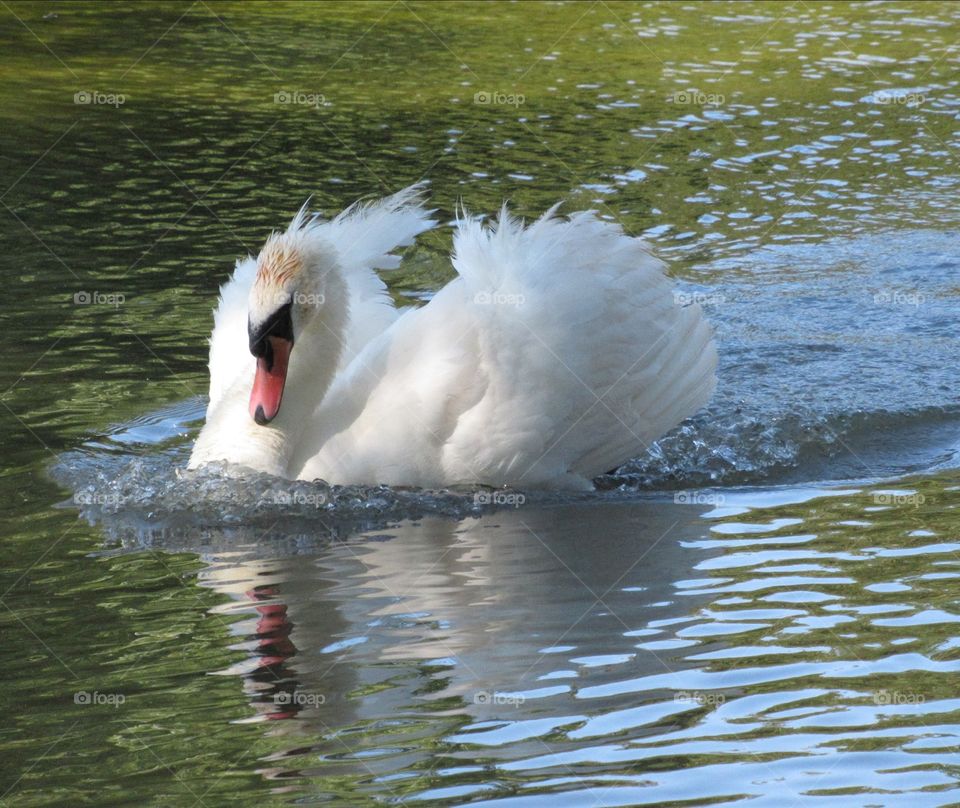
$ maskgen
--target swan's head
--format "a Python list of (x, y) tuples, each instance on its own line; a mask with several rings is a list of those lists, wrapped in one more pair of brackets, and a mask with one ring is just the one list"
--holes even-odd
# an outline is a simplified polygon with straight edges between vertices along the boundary
[[(294, 346), (302, 335), (316, 323), (323, 322), (329, 304), (338, 304), (342, 283), (331, 249), (320, 236), (318, 221), (308, 220), (305, 207), (296, 216), (286, 232), (271, 234), (257, 258), (256, 278), (251, 288), (248, 305), (249, 350), (256, 359), (256, 369), (249, 405), (250, 416), (260, 425), (268, 424), (279, 412)], [(339, 345), (333, 349), (339, 354)]]

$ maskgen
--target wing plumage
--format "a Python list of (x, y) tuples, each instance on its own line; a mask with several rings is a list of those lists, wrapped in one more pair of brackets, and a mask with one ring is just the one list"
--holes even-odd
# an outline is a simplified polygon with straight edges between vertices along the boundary
[(563, 220), (552, 210), (527, 227), (504, 211), (492, 226), (470, 217), (461, 220), (454, 237), (456, 277), (423, 308), (409, 311), (368, 344), (338, 379), (316, 414), (308, 444), (299, 461), (299, 477), (428, 486), (475, 482), (521, 486), (589, 487), (591, 479), (636, 455), (708, 401), (715, 383), (716, 354), (711, 330), (698, 306), (678, 307), (663, 266), (641, 241), (586, 211)]
[(479, 339), (478, 370), (487, 381), (487, 395), (462, 416), (444, 451), (447, 467), (481, 467), (488, 474), (521, 486), (571, 476), (589, 480), (638, 454), (709, 400), (715, 385), (716, 353), (710, 328), (698, 306), (678, 307), (663, 263), (651, 255), (645, 243), (587, 211), (559, 219), (553, 209), (527, 227), (503, 210), (496, 225), (484, 226), (478, 219), (466, 219), (456, 233), (454, 265), (467, 288), (466, 302)]

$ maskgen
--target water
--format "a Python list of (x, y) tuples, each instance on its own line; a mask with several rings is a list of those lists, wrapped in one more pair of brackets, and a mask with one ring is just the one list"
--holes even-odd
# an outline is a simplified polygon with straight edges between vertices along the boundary
[[(0, 367), (3, 413), (2, 519), (0, 795), (9, 805), (478, 803), (502, 806), (710, 804), (933, 805), (957, 803), (959, 560), (954, 511), (960, 501), (957, 339), (957, 6), (899, 2), (886, 4), (342, 4), (45, 6), (15, 2), (0, 11), (5, 81), (0, 90), (0, 262), (10, 291), (0, 299), (7, 349)], [(363, 194), (383, 194), (426, 176), (442, 221), (452, 220), (457, 201), (490, 212), (505, 198), (528, 217), (563, 197), (645, 235), (671, 264), (680, 300), (700, 300), (717, 327), (721, 381), (711, 407), (580, 497), (523, 492), (344, 489), (224, 472), (181, 473), (202, 414), (209, 310), (234, 257), (256, 248), (310, 194), (328, 212)], [(388, 281), (398, 301), (423, 301), (449, 278), (447, 230), (426, 235)]]

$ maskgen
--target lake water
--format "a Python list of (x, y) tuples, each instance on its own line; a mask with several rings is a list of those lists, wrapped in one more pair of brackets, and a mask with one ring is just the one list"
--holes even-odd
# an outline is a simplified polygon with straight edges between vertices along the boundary
[[(0, 8), (4, 81), (0, 87), (0, 267), (3, 271), (2, 458), (0, 802), (11, 805), (475, 804), (526, 807), (707, 804), (881, 806), (958, 804), (960, 629), (960, 341), (958, 5), (926, 3), (600, 3), (49, 4), (12, 2)], [(329, 213), (360, 196), (385, 194), (424, 177), (444, 223), (458, 205), (491, 212), (506, 198), (525, 217), (566, 198), (568, 210), (590, 207), (650, 241), (671, 266), (681, 300), (699, 300), (716, 326), (721, 359), (719, 388), (711, 406), (581, 497), (521, 492), (491, 508), (492, 492), (347, 489), (253, 477), (179, 474), (203, 414), (210, 307), (236, 256), (251, 252), (309, 196)], [(422, 302), (450, 278), (448, 227), (423, 236), (388, 282), (398, 301)]]

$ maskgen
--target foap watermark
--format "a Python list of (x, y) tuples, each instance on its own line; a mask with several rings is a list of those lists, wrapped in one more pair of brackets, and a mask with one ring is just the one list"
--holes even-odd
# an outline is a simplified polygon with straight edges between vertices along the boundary
[(878, 505), (895, 506), (911, 506), (918, 508), (926, 502), (926, 497), (922, 493), (914, 492), (901, 492), (889, 491), (887, 492), (877, 492), (873, 494), (873, 502)]
[(329, 504), (329, 498), (327, 493), (322, 491), (282, 490), (270, 492), (268, 496), (269, 501), (275, 505), (296, 505), (311, 506), (315, 508), (319, 508), (324, 507)]
[(74, 104), (81, 105), (112, 106), (116, 108), (125, 103), (126, 99), (125, 95), (117, 93), (106, 93), (94, 90), (80, 90), (75, 93), (73, 97)]
[(480, 305), (497, 305), (519, 307), (523, 306), (526, 301), (525, 296), (520, 293), (512, 293), (498, 292), (482, 291), (475, 294), (473, 299), (475, 304)]
[(724, 504), (726, 500), (724, 495), (717, 493), (694, 491), (679, 491), (674, 494), (674, 503), (682, 505), (707, 505), (716, 507)]
[(503, 490), (498, 490), (494, 491), (479, 491), (474, 494), (474, 506), (488, 506), (492, 505), (496, 506), (520, 508), (526, 501), (526, 497), (522, 493)]
[(476, 692), (473, 697), (473, 703), (477, 705), (503, 705), (517, 707), (523, 704), (525, 700), (524, 696), (514, 693), (505, 693), (494, 691), (481, 690)]
[(686, 306), (694, 304), (701, 305), (721, 305), (726, 302), (726, 298), (722, 293), (716, 292), (706, 292), (674, 290), (673, 295), (675, 304), (681, 306)]
[(306, 106), (311, 106), (318, 108), (326, 104), (326, 99), (323, 94), (298, 90), (280, 90), (274, 94), (273, 99), (275, 104)]
[(325, 695), (321, 693), (305, 692), (298, 691), (294, 692), (281, 691), (274, 694), (273, 701), (277, 706), (295, 706), (303, 708), (310, 707), (317, 707), (326, 704), (327, 699)]
[(82, 690), (76, 691), (73, 695), (74, 704), (87, 706), (92, 705), (109, 705), (118, 708), (125, 702), (126, 698), (122, 693), (102, 693), (98, 691), (88, 691)]
[(525, 95), (517, 93), (505, 93), (497, 91), (479, 91), (474, 94), (474, 104), (488, 106), (512, 106), (517, 107), (525, 103)]
[(872, 692), (872, 701), (878, 706), (897, 705), (911, 705), (922, 704), (926, 701), (926, 697), (922, 694), (909, 692), (905, 692), (883, 689)]
[(278, 305), (284, 305), (288, 303), (292, 303), (299, 306), (304, 306), (316, 308), (322, 307), (326, 302), (324, 293), (308, 293), (297, 291), (290, 294), (283, 292), (276, 293), (275, 302)]
[(95, 491), (78, 491), (74, 493), (73, 498), (74, 505), (85, 506), (116, 507), (122, 506), (128, 498), (115, 492), (100, 492)]
[(924, 94), (912, 91), (896, 90), (880, 90), (873, 94), (873, 100), (878, 104), (896, 106), (919, 106), (926, 102), (926, 98)]
[(874, 294), (873, 299), (874, 303), (878, 305), (888, 305), (909, 306), (918, 307), (927, 302), (927, 298), (925, 294), (916, 290), (888, 289), (884, 289)]
[(726, 699), (725, 695), (721, 693), (717, 693), (698, 691), (677, 691), (674, 696), (674, 701), (679, 703), (690, 704), (696, 704), (702, 706), (719, 706), (725, 703)]
[(719, 106), (725, 104), (725, 95), (716, 93), (705, 93), (697, 91), (681, 91), (673, 93), (668, 99), (671, 103), (680, 105), (701, 106)]
[(117, 308), (125, 303), (125, 294), (113, 292), (89, 291), (84, 290), (74, 293), (72, 302), (76, 305), (109, 305)]

